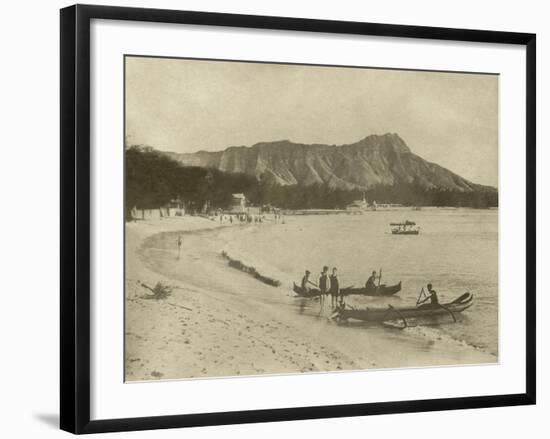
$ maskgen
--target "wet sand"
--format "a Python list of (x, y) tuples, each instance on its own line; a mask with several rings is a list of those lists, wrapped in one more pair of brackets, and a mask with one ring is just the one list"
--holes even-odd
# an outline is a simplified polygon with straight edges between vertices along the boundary
[[(126, 224), (126, 253), (125, 364), (127, 381), (329, 371), (496, 362), (493, 356), (458, 342), (430, 336), (430, 328), (416, 327), (403, 331), (377, 327), (338, 326), (328, 318), (330, 314), (328, 303), (322, 313), (317, 301), (295, 299), (286, 283), (279, 288), (263, 284), (251, 276), (229, 267), (220, 252), (230, 246), (234, 229), (245, 227), (279, 227), (275, 224), (251, 225), (224, 225), (199, 217), (182, 217)], [(159, 281), (173, 288), (171, 296), (161, 300), (148, 299), (149, 291), (139, 284), (144, 283), (152, 287)], [(178, 258), (177, 241), (180, 231), (183, 243), (181, 254)]]

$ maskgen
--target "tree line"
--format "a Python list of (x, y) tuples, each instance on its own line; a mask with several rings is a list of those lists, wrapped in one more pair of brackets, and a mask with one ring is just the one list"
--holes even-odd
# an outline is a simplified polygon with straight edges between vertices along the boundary
[(258, 178), (246, 174), (228, 173), (215, 169), (187, 166), (182, 166), (176, 161), (150, 147), (132, 146), (125, 150), (125, 199), (126, 217), (130, 220), (132, 209), (152, 209), (165, 206), (172, 201), (178, 199), (182, 201), (187, 211), (200, 212), (206, 204), (211, 208), (225, 209), (230, 206), (233, 193), (244, 193), (251, 204), (258, 206), (269, 205), (284, 209), (343, 209), (353, 201), (360, 199), (365, 195), (369, 202), (392, 203), (414, 206), (454, 206), (484, 208), (498, 206), (498, 195), (496, 191), (483, 190), (464, 192), (423, 188), (420, 184), (404, 183), (392, 185), (380, 185), (366, 191), (337, 189), (326, 184), (302, 185), (280, 185), (267, 173)]

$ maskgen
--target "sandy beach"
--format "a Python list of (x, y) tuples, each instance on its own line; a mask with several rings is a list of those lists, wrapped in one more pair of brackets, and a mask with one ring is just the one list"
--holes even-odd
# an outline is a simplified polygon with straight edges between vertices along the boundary
[[(218, 223), (197, 217), (186, 217), (179, 219), (156, 220), (127, 224), (126, 236), (126, 380), (138, 380), (165, 379), (188, 377), (251, 375), (262, 373), (283, 373), (287, 372), (325, 370), (329, 365), (335, 369), (354, 368), (353, 362), (309, 336), (305, 335), (288, 337), (292, 332), (291, 327), (258, 309), (251, 312), (247, 305), (204, 289), (165, 277), (148, 269), (139, 256), (140, 246), (145, 238), (160, 232), (204, 230), (220, 227)], [(144, 298), (151, 293), (139, 283), (154, 286), (158, 280), (173, 287), (173, 294), (165, 300), (155, 300)], [(185, 251), (180, 255), (184, 263), (192, 264), (194, 255)]]
[[(373, 328), (357, 330), (339, 326), (328, 319), (330, 312), (328, 308), (320, 315), (318, 302), (295, 299), (285, 282), (279, 287), (268, 286), (247, 274), (229, 267), (221, 252), (230, 246), (232, 233), (254, 225), (223, 225), (205, 218), (186, 216), (128, 223), (126, 227), (126, 256), (125, 363), (127, 381), (348, 370), (457, 364), (462, 363), (494, 363), (495, 357), (457, 341), (431, 337), (430, 328), (409, 328), (405, 340), (401, 330), (390, 331)], [(170, 286), (173, 292), (167, 299), (151, 300), (149, 291), (142, 284), (154, 287), (157, 282)], [(183, 239), (182, 253), (178, 257), (177, 236)], [(279, 227), (274, 224), (264, 224), (263, 227)]]

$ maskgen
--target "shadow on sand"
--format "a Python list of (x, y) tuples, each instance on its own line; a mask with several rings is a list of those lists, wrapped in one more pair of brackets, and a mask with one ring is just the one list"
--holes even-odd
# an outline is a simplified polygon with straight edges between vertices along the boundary
[(58, 429), (59, 429), (59, 415), (50, 413), (47, 414), (41, 413), (37, 414), (34, 414), (34, 417), (41, 422), (51, 428)]

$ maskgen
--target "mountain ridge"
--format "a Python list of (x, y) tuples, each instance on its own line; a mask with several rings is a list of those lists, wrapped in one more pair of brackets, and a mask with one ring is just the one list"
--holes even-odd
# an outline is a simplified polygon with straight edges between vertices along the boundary
[(280, 140), (269, 142), (260, 142), (250, 146), (232, 146), (220, 151), (199, 151), (192, 153), (161, 152), (185, 166), (197, 166), (205, 168), (215, 168), (225, 172), (250, 174), (259, 179), (268, 178), (281, 185), (301, 185), (324, 184), (334, 188), (348, 190), (367, 190), (379, 185), (390, 185), (414, 183), (425, 189), (439, 189), (465, 192), (480, 191), (497, 191), (495, 188), (474, 183), (439, 165), (425, 160), (412, 152), (404, 140), (397, 133), (388, 133), (381, 135), (369, 135), (355, 143), (339, 145), (295, 143), (289, 140)]

